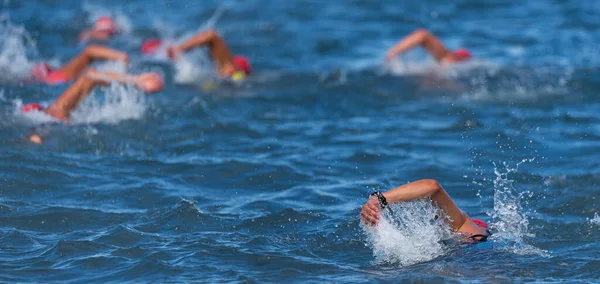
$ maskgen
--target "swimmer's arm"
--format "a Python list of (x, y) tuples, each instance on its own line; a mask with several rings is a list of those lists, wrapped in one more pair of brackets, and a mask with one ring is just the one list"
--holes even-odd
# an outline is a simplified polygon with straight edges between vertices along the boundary
[(403, 201), (408, 201), (415, 200), (427, 197), (433, 201), (446, 215), (447, 222), (451, 225), (454, 230), (458, 230), (466, 221), (468, 217), (454, 202), (440, 184), (436, 180), (430, 179), (425, 179), (406, 184), (393, 189), (383, 194), (388, 203)]
[[(415, 182), (409, 183), (395, 188), (388, 191), (383, 194), (388, 204), (401, 201), (410, 201), (430, 196), (434, 196), (435, 193), (443, 190), (437, 181), (433, 180), (420, 180)], [(376, 196), (371, 196), (367, 202), (366, 202), (361, 211), (361, 219), (368, 224), (375, 225), (379, 222), (380, 216), (381, 204)]]
[(85, 52), (88, 57), (93, 60), (113, 60), (120, 61), (125, 63), (129, 63), (129, 58), (127, 54), (123, 52), (110, 48), (97, 45), (91, 45), (86, 48)]
[(223, 41), (222, 40), (216, 31), (212, 29), (207, 30), (197, 34), (196, 35), (180, 44), (173, 47), (176, 52), (185, 52), (192, 49), (203, 46), (207, 45), (211, 48), (217, 40)]
[(451, 53), (449, 52), (438, 38), (426, 30), (424, 29), (418, 29), (398, 42), (396, 45), (389, 49), (386, 55), (386, 60), (390, 60), (394, 57), (407, 51), (419, 45), (423, 46), (437, 61), (441, 61), (445, 57)]
[[(409, 201), (429, 197), (440, 209), (444, 211), (446, 215), (446, 219), (453, 229), (458, 230), (466, 221), (468, 216), (460, 210), (446, 192), (436, 180), (427, 179), (417, 181), (400, 186), (388, 191), (383, 194), (388, 204), (403, 201)], [(379, 222), (381, 206), (377, 197), (371, 196), (361, 210), (361, 218), (368, 224), (374, 225)]]
[(409, 201), (419, 199), (430, 196), (439, 191), (443, 189), (439, 183), (435, 180), (429, 179), (425, 179), (406, 184), (395, 188), (388, 191), (383, 194), (389, 204), (390, 203), (401, 201)]
[(132, 84), (143, 91), (149, 93), (158, 91), (162, 89), (164, 84), (162, 79), (160, 75), (156, 73), (146, 73), (138, 75), (133, 75), (123, 74), (108, 72), (101, 72), (94, 70), (88, 70), (87, 76), (91, 78), (96, 81), (96, 83), (107, 85), (112, 82), (116, 82), (124, 84)]
[(180, 44), (175, 46), (175, 49), (180, 52), (185, 52), (192, 49), (199, 47), (207, 43), (205, 33), (200, 33)]

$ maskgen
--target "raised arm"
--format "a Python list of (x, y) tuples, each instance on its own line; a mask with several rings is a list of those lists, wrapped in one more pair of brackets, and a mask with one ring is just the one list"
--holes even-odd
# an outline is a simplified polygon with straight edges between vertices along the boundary
[(172, 46), (167, 49), (168, 56), (173, 59), (176, 59), (180, 53), (186, 52), (192, 49), (204, 46), (208, 46), (210, 54), (221, 76), (229, 76), (237, 70), (233, 61), (233, 57), (226, 43), (216, 31), (211, 29), (200, 33), (178, 45)]
[[(437, 181), (433, 180), (420, 180), (397, 187), (382, 194), (389, 204), (396, 202), (409, 201), (428, 197), (442, 209), (447, 215), (447, 220), (454, 230), (458, 230), (467, 220), (468, 216), (461, 211)], [(376, 196), (372, 196), (363, 207), (361, 211), (361, 216), (364, 221), (373, 225), (378, 223), (380, 216), (381, 207), (379, 199)]]
[(386, 60), (390, 60), (394, 57), (407, 51), (415, 47), (420, 45), (424, 48), (439, 62), (443, 60), (447, 56), (450, 54), (450, 51), (446, 49), (442, 42), (435, 36), (426, 30), (424, 29), (418, 29), (398, 42), (396, 45), (389, 49), (386, 55)]
[(67, 80), (71, 80), (77, 77), (87, 68), (95, 61), (100, 60), (111, 60), (120, 61), (128, 65), (129, 60), (128, 55), (123, 52), (106, 47), (95, 45), (89, 45), (86, 49), (76, 56), (68, 63), (62, 67), (57, 71), (64, 74)]

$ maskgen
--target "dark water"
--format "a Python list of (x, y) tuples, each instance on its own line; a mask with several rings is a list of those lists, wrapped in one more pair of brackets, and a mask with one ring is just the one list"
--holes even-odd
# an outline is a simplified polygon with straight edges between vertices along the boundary
[[(0, 104), (0, 282), (198, 282), (233, 281), (248, 282), (331, 281), (335, 282), (398, 281), (566, 281), (597, 282), (600, 277), (600, 222), (598, 202), (600, 127), (599, 79), (600, 6), (594, 1), (393, 1), (130, 1), (74, 2), (33, 0), (29, 1), (3, 1)], [(168, 78), (165, 91), (149, 97), (119, 86), (97, 91), (80, 107), (71, 124), (45, 124), (47, 117), (19, 114), (19, 105), (37, 100), (47, 105), (66, 88), (17, 83), (17, 77), (31, 64), (42, 58), (58, 66), (84, 47), (76, 42), (79, 31), (105, 12), (116, 15), (124, 33), (107, 44), (132, 54), (131, 72), (160, 71)], [(436, 246), (445, 233), (433, 225), (414, 228), (382, 224), (379, 228), (362, 230), (358, 218), (360, 208), (373, 189), (385, 190), (421, 178), (436, 178), (467, 214), (489, 221), (495, 234), (489, 242), (468, 247)], [(251, 57), (255, 75), (241, 85), (224, 83), (209, 91), (199, 86), (210, 77), (202, 54), (175, 67), (141, 58), (137, 52), (142, 39), (153, 36), (181, 38), (183, 34), (214, 25), (235, 51)], [(449, 47), (469, 47), (478, 60), (446, 70), (439, 69), (421, 52), (412, 52), (387, 67), (381, 63), (386, 50), (405, 34), (422, 26), (438, 34)], [(416, 213), (407, 223), (426, 223), (431, 208), (419, 203), (398, 209), (398, 219)], [(44, 145), (29, 144), (25, 138), (35, 128), (47, 137)]]

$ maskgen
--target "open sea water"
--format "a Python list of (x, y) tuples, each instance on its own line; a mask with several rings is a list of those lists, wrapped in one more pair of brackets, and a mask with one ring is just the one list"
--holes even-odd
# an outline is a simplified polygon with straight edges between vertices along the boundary
[[(408, 1), (216, 1), (98, 1), (2, 0), (0, 14), (0, 282), (328, 282), (456, 282), (600, 282), (600, 217), (598, 184), (600, 180), (600, 6), (595, 0), (516, 1), (438, 0)], [(72, 123), (48, 123), (49, 117), (18, 111), (23, 104), (38, 101), (47, 106), (67, 88), (22, 82), (32, 64), (42, 60), (59, 67), (86, 46), (77, 42), (79, 32), (107, 13), (115, 17), (123, 33), (105, 44), (130, 53), (129, 72), (159, 71), (167, 78), (166, 90), (148, 97), (130, 87), (114, 86), (95, 90), (74, 114)], [(386, 190), (421, 178), (437, 178), (465, 213), (488, 221), (494, 234), (488, 242), (469, 246), (448, 243), (448, 229), (430, 219), (436, 213), (431, 204), (417, 201), (394, 206), (396, 216), (386, 215), (378, 228), (362, 227), (359, 221), (359, 210), (373, 190)], [(252, 61), (255, 73), (243, 83), (217, 82), (204, 51), (194, 52), (173, 65), (163, 59), (140, 57), (138, 48), (145, 38), (160, 37), (176, 42), (209, 27), (219, 31), (235, 53), (246, 54)], [(420, 49), (386, 64), (382, 61), (387, 49), (403, 36), (422, 26), (437, 34), (449, 48), (469, 47), (476, 60), (442, 69)], [(42, 146), (29, 143), (25, 137), (36, 130), (46, 137)], [(124, 69), (111, 62), (95, 66), (102, 70)]]

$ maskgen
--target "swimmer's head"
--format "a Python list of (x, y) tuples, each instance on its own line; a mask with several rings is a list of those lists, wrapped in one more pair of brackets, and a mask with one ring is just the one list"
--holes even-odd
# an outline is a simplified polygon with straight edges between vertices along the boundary
[(467, 60), (473, 57), (472, 56), (472, 55), (469, 50), (468, 50), (464, 48), (460, 48), (453, 51), (452, 54), (455, 58), (461, 61), (463, 60)]
[(114, 34), (118, 33), (118, 29), (117, 26), (111, 17), (107, 16), (103, 16), (99, 18), (98, 18), (95, 23), (93, 27), (94, 31), (100, 32), (104, 32), (112, 34)]
[(33, 79), (41, 81), (45, 80), (49, 74), (53, 71), (51, 67), (46, 63), (42, 62), (35, 65), (32, 71), (32, 75)]
[(245, 56), (239, 55), (237, 55), (233, 57), (233, 62), (235, 66), (238, 70), (242, 71), (247, 75), (249, 75), (251, 72), (251, 67), (250, 62)]
[(36, 103), (29, 103), (21, 108), (21, 110), (24, 114), (25, 113), (32, 111), (43, 111), (44, 108), (40, 105)]
[(479, 219), (471, 218), (471, 219), (474, 223), (480, 227), (487, 229), (488, 227), (487, 223)]
[(142, 45), (141, 48), (141, 53), (143, 54), (147, 54), (147, 55), (156, 53), (159, 50), (162, 45), (162, 40), (161, 40), (157, 38), (147, 39)]

